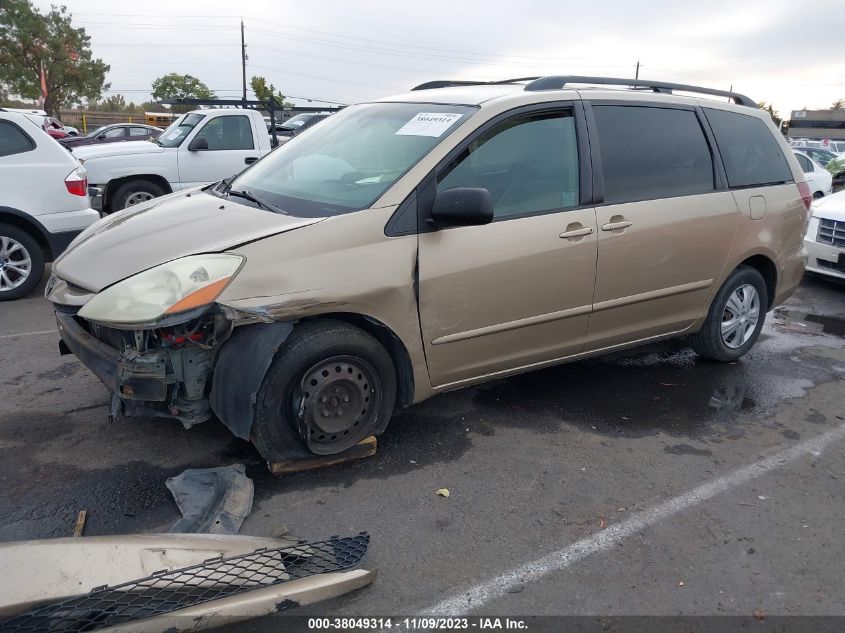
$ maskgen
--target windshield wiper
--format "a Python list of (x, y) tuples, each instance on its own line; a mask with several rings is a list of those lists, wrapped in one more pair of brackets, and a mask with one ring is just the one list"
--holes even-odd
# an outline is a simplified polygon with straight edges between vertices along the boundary
[(286, 214), (283, 210), (255, 196), (246, 190), (236, 190), (230, 189), (228, 183), (224, 191), (225, 195), (230, 196), (239, 197), (252, 202), (262, 209), (276, 213)]

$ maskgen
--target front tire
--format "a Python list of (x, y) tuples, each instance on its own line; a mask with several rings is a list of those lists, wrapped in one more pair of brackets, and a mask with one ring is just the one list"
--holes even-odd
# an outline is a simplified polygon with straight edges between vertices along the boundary
[(369, 435), (382, 433), (392, 413), (396, 396), (396, 372), (390, 355), (374, 337), (360, 329), (341, 321), (328, 320), (299, 324), (280, 348), (258, 393), (255, 418), (251, 434), (253, 443), (268, 463), (284, 460), (291, 428), (315, 455), (330, 455), (345, 451)]
[(164, 195), (165, 191), (158, 185), (147, 180), (132, 180), (119, 186), (112, 197), (111, 208), (112, 211), (117, 211), (137, 206), (154, 198)]
[(31, 293), (40, 281), (43, 275), (45, 263), (43, 251), (35, 239), (27, 231), (15, 226), (0, 223), (0, 301), (5, 301), (19, 299)]
[(742, 357), (755, 343), (762, 328), (768, 308), (768, 294), (766, 285), (762, 276), (756, 269), (740, 265), (727, 279), (712, 302), (708, 315), (700, 331), (690, 336), (690, 343), (694, 350), (703, 357), (722, 362), (732, 362)]

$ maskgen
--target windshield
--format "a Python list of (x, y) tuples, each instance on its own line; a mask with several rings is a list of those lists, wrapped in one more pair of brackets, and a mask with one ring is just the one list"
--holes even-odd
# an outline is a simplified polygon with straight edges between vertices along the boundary
[(299, 114), (289, 119), (282, 124), (282, 127), (289, 129), (295, 129), (300, 127), (305, 124), (308, 120), (315, 115)]
[(467, 106), (397, 103), (377, 103), (351, 106), (280, 147), (236, 178), (230, 185), (231, 190), (244, 190), (292, 215), (303, 217), (322, 217), (360, 210), (370, 207), (393, 183), (474, 112), (476, 108)]
[(178, 147), (183, 141), (194, 127), (204, 118), (204, 115), (193, 113), (184, 116), (176, 120), (159, 135), (156, 142), (163, 147)]

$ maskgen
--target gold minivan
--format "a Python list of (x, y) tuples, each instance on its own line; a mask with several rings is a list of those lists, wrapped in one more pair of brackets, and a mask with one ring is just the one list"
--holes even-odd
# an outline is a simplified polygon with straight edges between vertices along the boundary
[(757, 341), (767, 311), (788, 298), (805, 271), (802, 238), (811, 197), (801, 169), (768, 114), (743, 95), (674, 84), (606, 78), (551, 76), (498, 82), (430, 82), (401, 95), (349, 107), (287, 143), (232, 179), (171, 194), (103, 219), (80, 235), (56, 263), (45, 295), (55, 306), (62, 352), (75, 354), (113, 391), (112, 415), (172, 417), (189, 426), (216, 416), (238, 437), (251, 439), (268, 462), (310, 453), (334, 454), (384, 430), (396, 406), (409, 406), (443, 391), (671, 337), (685, 337), (699, 354), (718, 361), (736, 361)]

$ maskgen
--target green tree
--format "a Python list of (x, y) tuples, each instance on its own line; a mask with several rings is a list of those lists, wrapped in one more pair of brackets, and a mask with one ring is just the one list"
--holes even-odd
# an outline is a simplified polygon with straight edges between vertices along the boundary
[(757, 103), (759, 108), (767, 111), (770, 115), (776, 126), (780, 129), (782, 121), (782, 118), (779, 113), (775, 110), (771, 104), (763, 101)]
[(841, 99), (837, 99), (832, 105), (831, 108), (833, 111), (837, 111), (843, 109), (844, 106), (845, 108), (845, 100)]
[[(208, 86), (195, 77), (185, 74), (170, 73), (155, 80), (152, 84), (152, 95), (156, 100), (183, 98), (208, 99), (214, 99), (216, 96)], [(194, 109), (194, 106), (172, 106), (172, 112), (184, 112)]]
[(90, 47), (90, 38), (83, 28), (73, 28), (70, 15), (64, 6), (53, 6), (49, 12), (43, 15), (27, 0), (0, 0), (0, 83), (7, 92), (29, 99), (37, 99), (41, 93), (40, 73), (43, 64), (46, 81), (47, 95), (43, 109), (54, 116), (60, 107), (67, 107), (79, 102), (82, 98), (98, 99), (109, 85), (104, 79), (110, 67), (98, 58), (94, 60)]
[(262, 101), (269, 102), (271, 98), (274, 98), (276, 103), (279, 107), (290, 107), (294, 104), (285, 101), (285, 96), (278, 91), (273, 84), (267, 84), (266, 79), (262, 76), (253, 76), (250, 82), (250, 85), (257, 99)]

